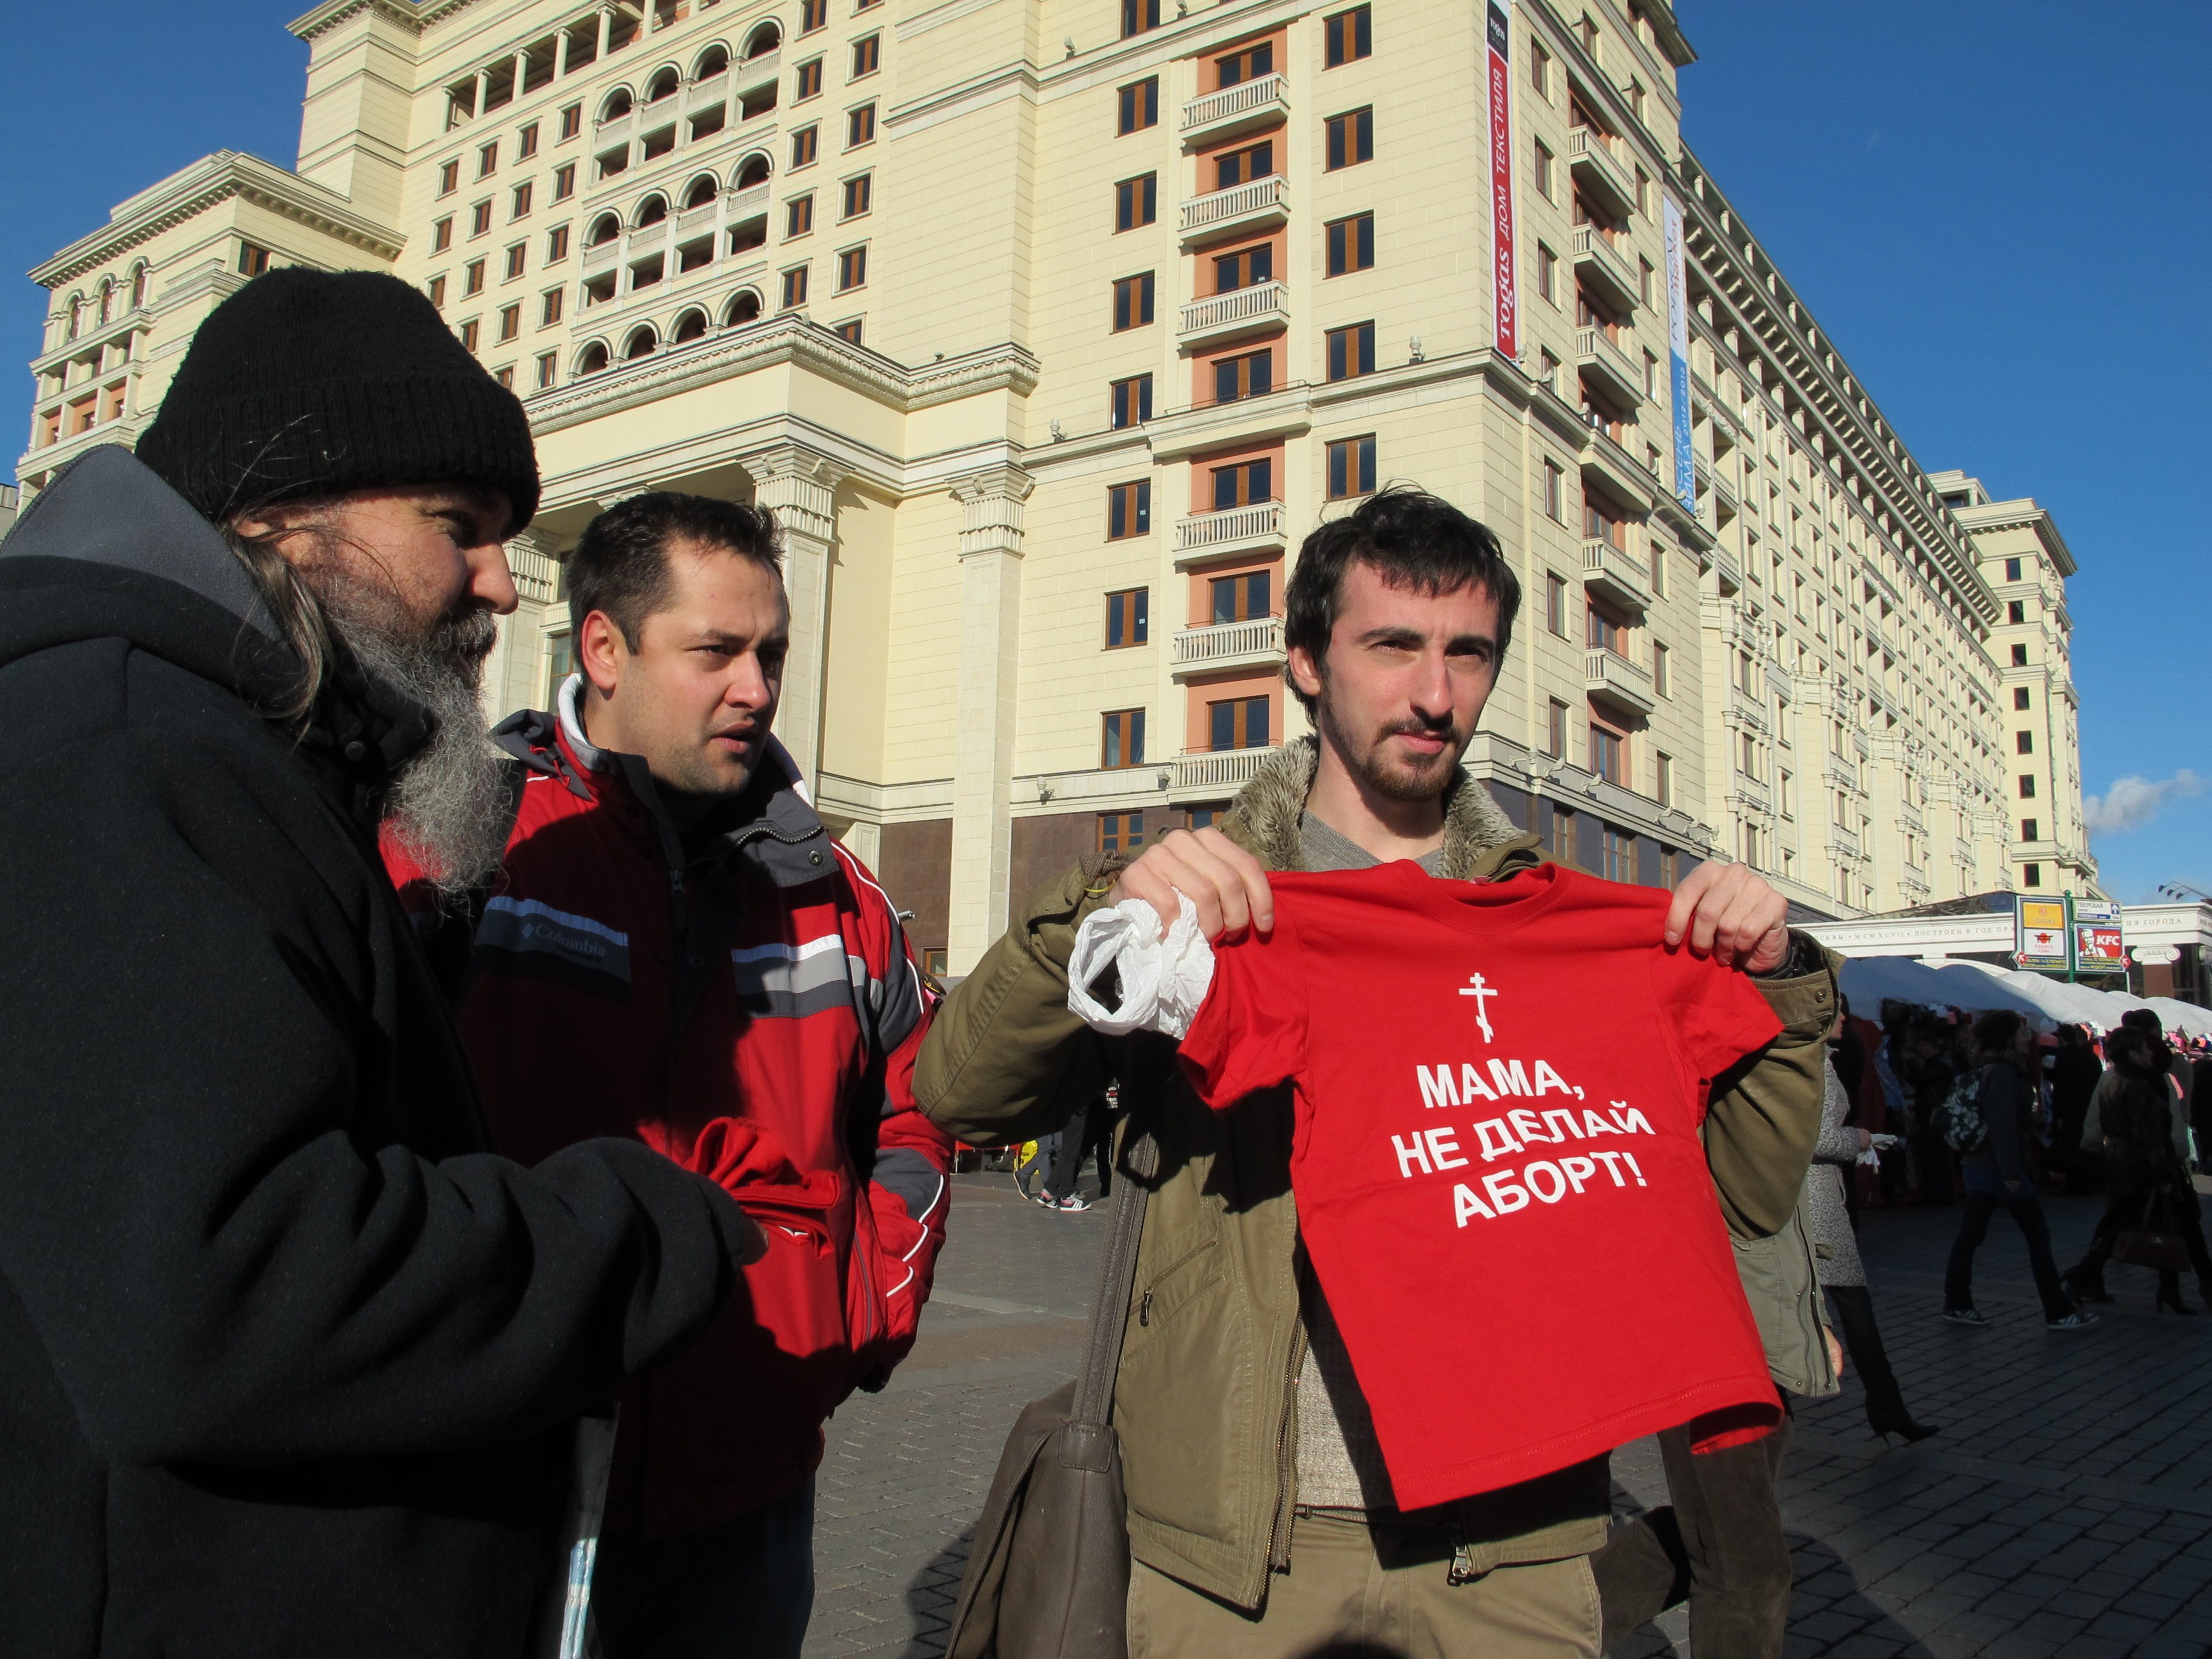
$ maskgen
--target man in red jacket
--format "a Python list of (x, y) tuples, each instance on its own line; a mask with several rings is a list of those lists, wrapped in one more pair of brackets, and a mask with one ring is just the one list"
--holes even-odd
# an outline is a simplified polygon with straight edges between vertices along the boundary
[[(933, 1006), (892, 906), (867, 871), (823, 830), (788, 755), (771, 735), (788, 631), (774, 519), (763, 509), (700, 497), (657, 492), (629, 499), (592, 521), (567, 565), (577, 672), (558, 690), (555, 711), (514, 715), (493, 736), (523, 768), (517, 817), (470, 952), (461, 1023), (499, 1146), (527, 1163), (593, 1136), (630, 1136), (721, 1182), (762, 1224), (770, 1242), (715, 1326), (678, 1359), (625, 1390), (593, 1605), (608, 1657), (798, 1654), (811, 1605), (813, 1483), (825, 1418), (855, 1388), (879, 1388), (910, 1346), (945, 1226), (950, 1141), (915, 1108), (909, 1079)], [(441, 895), (401, 846), (387, 845), (395, 875), (419, 916), (436, 912)]]

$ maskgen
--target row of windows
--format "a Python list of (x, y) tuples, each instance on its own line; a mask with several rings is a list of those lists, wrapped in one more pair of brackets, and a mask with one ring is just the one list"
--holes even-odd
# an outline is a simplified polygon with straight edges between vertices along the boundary
[[(1325, 68), (1334, 68), (1372, 55), (1372, 32), (1370, 8), (1364, 4), (1325, 16), (1323, 26)], [(1163, 0), (1121, 0), (1121, 34), (1124, 39), (1161, 27), (1164, 21)], [(1272, 62), (1261, 57), (1268, 48), (1265, 45), (1237, 55), (1244, 60), (1237, 65), (1239, 81), (1273, 72)], [(1221, 84), (1237, 84), (1237, 80), (1224, 80)]]
[[(1209, 468), (1208, 510), (1224, 511), (1278, 500), (1273, 458), (1261, 457)], [(1374, 493), (1376, 488), (1376, 440), (1371, 434), (1328, 441), (1323, 449), (1327, 499), (1343, 500)], [(1107, 492), (1107, 539), (1122, 540), (1150, 534), (1152, 517), (1152, 480), (1142, 479), (1109, 486)]]
[[(1206, 625), (1218, 625), (1266, 618), (1273, 615), (1274, 573), (1271, 570), (1240, 572), (1209, 580)], [(1105, 595), (1104, 649), (1114, 650), (1133, 648), (1148, 644), (1149, 589), (1142, 587), (1115, 591)]]
[[(1263, 692), (1207, 702), (1204, 725), (1206, 750), (1215, 752), (1268, 747), (1274, 740), (1272, 697)], [(1127, 769), (1146, 764), (1146, 711), (1141, 708), (1107, 711), (1101, 715), (1100, 770)]]

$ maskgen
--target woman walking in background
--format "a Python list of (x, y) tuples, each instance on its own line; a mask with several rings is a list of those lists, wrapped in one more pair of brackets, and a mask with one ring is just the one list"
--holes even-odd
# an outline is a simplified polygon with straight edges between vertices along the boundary
[(1900, 1435), (1910, 1443), (1937, 1433), (1937, 1426), (1916, 1423), (1910, 1415), (1884, 1349), (1846, 1203), (1846, 1180), (1875, 1139), (1869, 1129), (1848, 1123), (1853, 1103), (1835, 1063), (1835, 1048), (1848, 1036), (1841, 1012), (1831, 1031), (1822, 1125), (1808, 1182), (1817, 1276), (1837, 1312), (1838, 1328), (1864, 1388), (1869, 1423), (1877, 1436)]
[[(2173, 1143), (2172, 1096), (2164, 1043), (2154, 1044), (2140, 1030), (2123, 1026), (2109, 1034), (2106, 1049), (2114, 1071), (2100, 1114), (2107, 1204), (2085, 1258), (2064, 1276), (2067, 1291), (2080, 1300), (2109, 1302), (2102, 1272), (2122, 1231), (2171, 1230), (2185, 1239), (2200, 1266), (2200, 1296), (2212, 1297), (2202, 1270), (2203, 1253), (2194, 1197)], [(2160, 1268), (2156, 1304), (2160, 1310), (2185, 1316), (2198, 1311), (2182, 1302), (2178, 1270)]]

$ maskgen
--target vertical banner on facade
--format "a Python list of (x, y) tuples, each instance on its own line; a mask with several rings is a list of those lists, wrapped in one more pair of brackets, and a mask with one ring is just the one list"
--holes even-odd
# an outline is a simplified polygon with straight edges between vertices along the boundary
[(1505, 356), (1518, 357), (1517, 298), (1513, 184), (1513, 149), (1509, 62), (1510, 0), (1485, 0), (1486, 18), (1491, 185), (1493, 239), (1494, 349)]
[(1698, 507), (1692, 434), (1684, 220), (1680, 206), (1669, 197), (1662, 198), (1668, 307), (1675, 495), (1685, 507), (1694, 515)]

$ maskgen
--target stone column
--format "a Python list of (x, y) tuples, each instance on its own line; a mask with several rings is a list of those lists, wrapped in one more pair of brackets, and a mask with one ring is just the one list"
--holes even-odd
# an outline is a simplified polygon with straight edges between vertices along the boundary
[(559, 592), (560, 568), (541, 534), (527, 530), (506, 543), (508, 565), (518, 591), (518, 611), (501, 619), (495, 648), (484, 667), (482, 698), (488, 720), (495, 721), (518, 709), (535, 706), (542, 690), (538, 683), (549, 620)]
[(772, 510), (783, 533), (785, 583), (790, 607), (790, 642), (775, 731), (811, 786), (820, 765), (832, 550), (836, 541), (835, 489), (847, 474), (827, 459), (798, 444), (784, 444), (738, 458), (755, 484), (756, 503)]
[(962, 594), (948, 950), (948, 971), (966, 974), (1006, 926), (1011, 874), (1011, 783), (1019, 679), (1019, 622), (1024, 501), (1035, 485), (1030, 474), (1003, 465), (957, 480), (950, 492), (965, 508), (961, 540)]
[(612, 26), (615, 15), (611, 8), (600, 9), (599, 15), (598, 46), (595, 62), (604, 59), (609, 53)]

